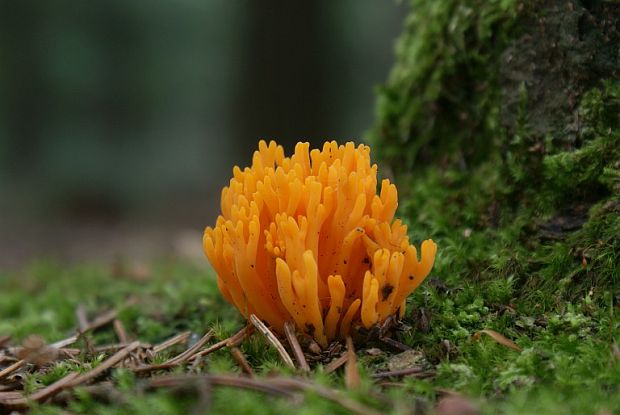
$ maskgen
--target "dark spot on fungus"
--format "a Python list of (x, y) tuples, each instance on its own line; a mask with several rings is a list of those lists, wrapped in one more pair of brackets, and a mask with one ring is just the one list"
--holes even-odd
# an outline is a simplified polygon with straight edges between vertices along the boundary
[(394, 288), (392, 285), (388, 284), (387, 284), (383, 287), (382, 292), (382, 299), (383, 301), (387, 300), (387, 299), (392, 292), (393, 292)]
[(347, 265), (347, 260), (345, 259), (344, 261), (343, 259), (344, 265)]
[(368, 256), (367, 256), (361, 261), (365, 264), (370, 264), (370, 260)]
[(411, 275), (407, 278), (409, 278), (409, 280), (413, 280), (415, 278)]

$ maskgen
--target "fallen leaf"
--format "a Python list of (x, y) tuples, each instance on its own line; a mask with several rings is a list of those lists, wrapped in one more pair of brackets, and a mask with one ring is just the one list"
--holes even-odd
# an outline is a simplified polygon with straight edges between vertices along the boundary
[(23, 347), (18, 351), (17, 356), (18, 358), (34, 365), (38, 367), (43, 366), (54, 361), (58, 358), (59, 352), (57, 348), (48, 345), (41, 336), (35, 335), (30, 335), (23, 341), (22, 345)]
[(477, 340), (481, 337), (482, 334), (485, 334), (492, 338), (493, 340), (502, 345), (517, 351), (521, 351), (522, 350), (518, 345), (501, 334), (493, 330), (489, 329), (484, 329), (475, 333), (472, 337), (472, 339)]

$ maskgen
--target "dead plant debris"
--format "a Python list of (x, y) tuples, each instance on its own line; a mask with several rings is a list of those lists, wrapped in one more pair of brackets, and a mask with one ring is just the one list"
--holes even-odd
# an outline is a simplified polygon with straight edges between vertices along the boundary
[(489, 329), (484, 329), (475, 333), (472, 337), (473, 340), (478, 340), (483, 333), (493, 339), (497, 343), (516, 351), (521, 351), (522, 349), (515, 343), (496, 331)]
[[(9, 336), (0, 337), (0, 414), (26, 410), (34, 403), (65, 404), (75, 397), (75, 387), (102, 402), (120, 402), (125, 397), (108, 375), (113, 368), (126, 368), (139, 376), (136, 386), (136, 393), (154, 389), (183, 390), (197, 394), (197, 407), (201, 413), (209, 406), (211, 389), (215, 387), (227, 387), (248, 389), (301, 402), (306, 391), (335, 403), (353, 413), (368, 415), (379, 414), (373, 408), (349, 398), (339, 392), (297, 376), (286, 377), (278, 375), (258, 379), (239, 346), (256, 329), (277, 349), (283, 361), (291, 368), (303, 375), (311, 370), (307, 357), (314, 364), (331, 362), (323, 369), (327, 374), (345, 365), (346, 381), (348, 389), (359, 389), (360, 380), (353, 342), (349, 337), (345, 351), (341, 343), (334, 343), (325, 348), (312, 351), (311, 343), (302, 334), (301, 343), (291, 324), (286, 327), (286, 343), (296, 362), (279, 338), (258, 319), (251, 315), (251, 323), (230, 337), (209, 345), (215, 333), (210, 329), (195, 343), (187, 346), (192, 333), (188, 331), (179, 333), (158, 344), (152, 345), (138, 340), (130, 341), (133, 337), (118, 318), (118, 310), (109, 310), (90, 320), (83, 305), (76, 309), (77, 334), (48, 345), (42, 337), (35, 335), (28, 336), (21, 345), (11, 346)], [(87, 372), (71, 371), (50, 384), (31, 393), (25, 392), (25, 380), (28, 374), (49, 370), (56, 362), (79, 357), (89, 359), (101, 358), (102, 354), (104, 359)], [(243, 374), (225, 374), (195, 373), (203, 357), (223, 348), (227, 348)], [(119, 343), (97, 345), (88, 333), (105, 328), (114, 332)], [(184, 345), (185, 350), (162, 362), (162, 353)], [(182, 368), (184, 373), (172, 375), (165, 373), (174, 368)], [(386, 377), (380, 373), (377, 378)]]

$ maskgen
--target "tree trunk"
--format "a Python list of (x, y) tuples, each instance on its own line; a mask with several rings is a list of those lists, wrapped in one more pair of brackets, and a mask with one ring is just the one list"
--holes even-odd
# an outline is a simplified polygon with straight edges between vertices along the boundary
[(449, 0), (438, 2), (411, 0), (411, 11), (397, 47), (397, 64), (379, 95), (378, 120), (370, 136), (381, 161), (391, 166), (401, 187), (401, 210), (414, 224), (414, 238), (432, 236), (447, 248), (436, 270), (442, 277), (479, 278), (513, 277), (524, 286), (558, 290), (563, 295), (583, 295), (583, 289), (604, 290), (620, 283), (620, 6), (619, 2), (566, 0), (536, 1)]

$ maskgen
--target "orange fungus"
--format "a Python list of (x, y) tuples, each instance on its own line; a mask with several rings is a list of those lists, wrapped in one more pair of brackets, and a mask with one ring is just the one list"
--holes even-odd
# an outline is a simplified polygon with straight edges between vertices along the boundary
[(407, 296), (420, 285), (432, 268), (437, 248), (432, 239), (422, 242), (419, 257), (415, 246), (409, 243), (406, 224), (393, 219), (397, 206), (397, 188), (387, 180), (383, 180), (377, 195), (377, 166), (370, 162), (370, 147), (349, 142), (342, 146), (334, 142), (326, 142), (321, 149), (309, 150), (309, 143), (297, 143), (293, 156), (285, 157), (283, 148), (274, 142), (260, 141), (249, 168), (234, 167), (229, 186), (224, 188), (221, 195), (221, 213), (214, 228), (206, 227), (203, 240), (205, 253), (216, 271), (218, 286), (223, 296), (247, 318), (253, 313), (266, 322), (277, 332), (283, 333), (284, 322), (291, 319), (299, 330), (311, 336), (322, 345), (347, 336), (354, 326), (369, 328), (394, 315), (403, 316)]

